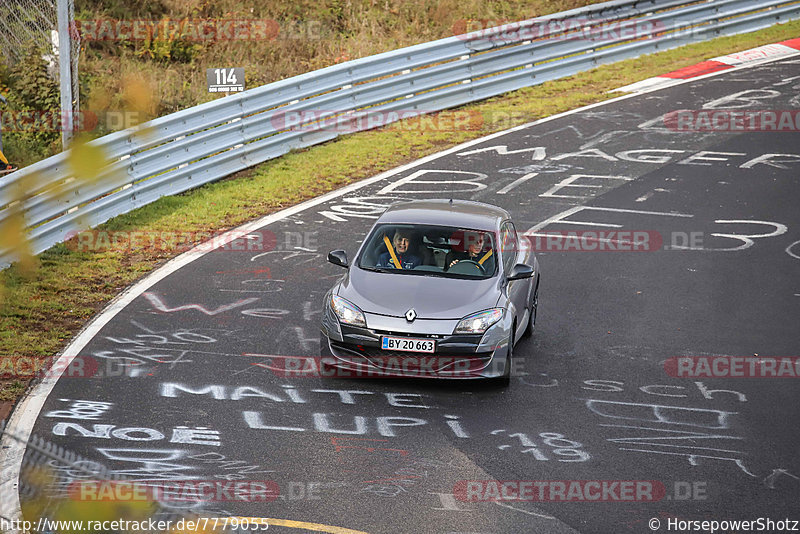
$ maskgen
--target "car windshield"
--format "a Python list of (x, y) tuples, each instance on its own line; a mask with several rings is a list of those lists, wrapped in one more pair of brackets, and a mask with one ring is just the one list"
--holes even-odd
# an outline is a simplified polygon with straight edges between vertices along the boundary
[(358, 260), (358, 267), (370, 271), (454, 278), (483, 279), (493, 276), (497, 268), (497, 254), (493, 232), (455, 227), (405, 224), (383, 224), (375, 227), (367, 239)]

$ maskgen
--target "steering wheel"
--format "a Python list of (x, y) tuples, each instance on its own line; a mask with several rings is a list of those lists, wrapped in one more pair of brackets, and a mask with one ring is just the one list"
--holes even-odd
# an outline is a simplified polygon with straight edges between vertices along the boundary
[[(478, 262), (473, 260), (465, 259), (459, 261), (454, 265), (448, 269), (448, 272), (452, 272), (453, 269), (459, 265), (465, 264), (465, 265), (473, 265), (479, 268), (482, 275), (486, 275), (486, 270), (484, 266)], [(455, 273), (458, 274), (469, 274), (462, 271), (462, 273)]]

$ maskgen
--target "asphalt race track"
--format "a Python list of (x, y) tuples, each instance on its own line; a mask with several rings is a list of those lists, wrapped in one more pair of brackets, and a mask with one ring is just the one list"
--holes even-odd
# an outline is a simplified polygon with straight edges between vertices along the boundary
[[(665, 126), (664, 115), (676, 110), (800, 110), (800, 60), (796, 56), (604, 104), (512, 131), (422, 162), (273, 223), (230, 246), (210, 252), (159, 281), (119, 312), (81, 351), (81, 358), (100, 364), (94, 377), (61, 378), (45, 403), (32, 432), (132, 479), (274, 481), (281, 495), (270, 502), (213, 501), (195, 510), (211, 517), (229, 515), (287, 520), (270, 532), (315, 531), (306, 522), (372, 533), (650, 532), (655, 517), (665, 532), (670, 520), (800, 519), (800, 410), (797, 381), (790, 378), (677, 378), (665, 371), (665, 362), (676, 356), (798, 356), (800, 312), (800, 132), (744, 132), (678, 131)], [(352, 256), (378, 214), (396, 200), (451, 197), (489, 202), (511, 211), (519, 231), (637, 231), (648, 232), (651, 250), (542, 250), (539, 319), (534, 336), (516, 345), (516, 373), (508, 390), (473, 382), (284, 376), (279, 356), (312, 356), (319, 353), (318, 325), (323, 295), (345, 271), (325, 261), (328, 250), (342, 248)], [(650, 481), (665, 492), (656, 500), (544, 502), (492, 500), (485, 484), (471, 496), (463, 490), (473, 481)]]

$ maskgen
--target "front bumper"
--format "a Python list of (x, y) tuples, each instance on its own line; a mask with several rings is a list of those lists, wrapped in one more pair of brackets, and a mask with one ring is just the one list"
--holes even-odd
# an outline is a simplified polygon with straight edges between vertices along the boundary
[[(324, 313), (321, 329), (320, 344), (323, 365), (346, 371), (340, 376), (365, 376), (465, 379), (495, 378), (502, 376), (505, 370), (509, 336), (504, 330), (502, 321), (492, 326), (485, 334), (462, 335), (429, 333), (430, 328), (421, 328), (424, 332), (413, 332), (413, 325), (402, 325), (396, 317), (386, 322), (393, 326), (406, 326), (401, 330), (386, 330), (378, 328), (361, 328), (340, 324), (337, 318), (329, 313)], [(402, 337), (431, 339), (436, 342), (435, 353), (426, 353), (385, 350), (381, 348), (381, 339), (384, 335)], [(375, 322), (368, 319), (368, 325)]]

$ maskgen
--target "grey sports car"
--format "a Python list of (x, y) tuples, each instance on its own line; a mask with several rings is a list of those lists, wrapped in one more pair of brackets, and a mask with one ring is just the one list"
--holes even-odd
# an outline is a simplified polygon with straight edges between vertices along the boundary
[(349, 270), (325, 296), (321, 329), (322, 367), (342, 372), (337, 376), (403, 376), (449, 378), (492, 378), (507, 386), (511, 376), (514, 344), (522, 337), (531, 334), (535, 325), (540, 277), (538, 263), (525, 238), (521, 244), (509, 213), (500, 208), (483, 203), (455, 200), (425, 200), (393, 204), (377, 221), (362, 244), (352, 265), (343, 250), (329, 252), (328, 260)]

